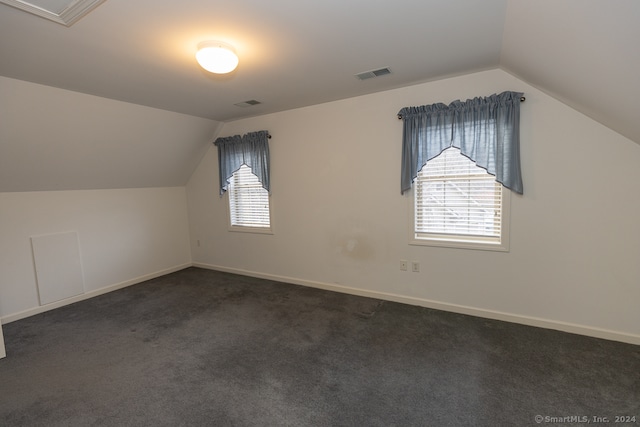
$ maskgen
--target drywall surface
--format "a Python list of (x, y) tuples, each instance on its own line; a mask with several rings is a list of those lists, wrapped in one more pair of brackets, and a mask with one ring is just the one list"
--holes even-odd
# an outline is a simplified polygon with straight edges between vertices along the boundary
[(0, 193), (0, 316), (6, 321), (32, 314), (40, 310), (31, 237), (73, 231), (77, 232), (85, 291), (88, 295), (115, 286), (130, 283), (138, 279), (190, 265), (190, 255), (185, 187), (163, 188)]
[(82, 261), (80, 255), (78, 234), (75, 230), (60, 233), (48, 234), (30, 237), (40, 304), (44, 305), (79, 295), (84, 294), (84, 276), (82, 270)]
[[(358, 293), (383, 296), (430, 306), (547, 326), (640, 343), (640, 222), (640, 146), (501, 70), (493, 70), (224, 124), (220, 137), (264, 129), (270, 131), (273, 236), (231, 232), (227, 229), (227, 199), (218, 197), (217, 152), (212, 145), (187, 185), (193, 262), (199, 265)], [(409, 245), (411, 194), (400, 196), (400, 170), (402, 122), (395, 117), (400, 108), (489, 95), (506, 90), (523, 91), (527, 99), (521, 106), (521, 147), (524, 194), (511, 196), (510, 252), (506, 253)], [(400, 259), (420, 262), (420, 272), (400, 271)]]
[(70, 91), (4, 77), (0, 77), (0, 115), (2, 122), (0, 129), (0, 192), (157, 187), (184, 186), (198, 164), (220, 123), (215, 121)]

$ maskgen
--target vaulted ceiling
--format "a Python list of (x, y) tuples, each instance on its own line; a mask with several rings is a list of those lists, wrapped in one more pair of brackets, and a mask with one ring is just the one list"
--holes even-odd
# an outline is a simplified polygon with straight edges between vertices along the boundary
[[(174, 1), (142, 0), (108, 0), (68, 27), (0, 3), (0, 75), (41, 84), (220, 121), (295, 108), (487, 69), (501, 68), (566, 103), (640, 144), (640, 109), (636, 101), (640, 96), (640, 48), (640, 3), (636, 0), (379, 0), (268, 1), (260, 0), (202, 0)], [(216, 76), (203, 71), (194, 60), (197, 43), (202, 40), (220, 40), (234, 45), (240, 57), (240, 66), (229, 76)], [(354, 74), (388, 66), (392, 74), (363, 81), (355, 79)], [(263, 104), (244, 108), (233, 104), (255, 99)]]

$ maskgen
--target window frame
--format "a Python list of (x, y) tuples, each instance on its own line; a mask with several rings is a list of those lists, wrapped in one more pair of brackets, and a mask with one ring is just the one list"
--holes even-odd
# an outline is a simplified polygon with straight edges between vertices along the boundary
[[(259, 234), (264, 234), (273, 235), (273, 222), (271, 194), (267, 193), (269, 221), (269, 226), (265, 227), (241, 225), (236, 225), (232, 223), (231, 205), (232, 201), (233, 183), (229, 181), (229, 186), (225, 193), (226, 203), (227, 219), (228, 231), (235, 232)], [(234, 179), (235, 175), (240, 169), (239, 169), (232, 175), (232, 179)], [(244, 164), (240, 167), (245, 166), (250, 167)], [(251, 171), (252, 175), (253, 171)]]
[(511, 191), (498, 183), (501, 190), (501, 220), (500, 237), (498, 242), (491, 238), (484, 238), (481, 236), (470, 236), (451, 234), (441, 234), (416, 232), (416, 201), (418, 189), (417, 177), (411, 189), (407, 192), (408, 196), (410, 223), (409, 244), (419, 246), (445, 247), (450, 248), (507, 252), (511, 251), (509, 243), (510, 239), (509, 233), (510, 229), (510, 197)]

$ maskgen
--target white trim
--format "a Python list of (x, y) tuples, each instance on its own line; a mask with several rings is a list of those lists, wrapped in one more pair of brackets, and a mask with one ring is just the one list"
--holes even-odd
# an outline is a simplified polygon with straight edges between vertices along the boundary
[[(272, 230), (272, 220), (273, 216), (271, 207), (272, 203), (271, 194), (267, 191), (267, 196), (269, 220), (269, 227), (240, 225), (235, 225), (232, 223), (231, 206), (231, 194), (234, 186), (233, 182), (229, 182), (229, 186), (225, 194), (227, 201), (226, 203), (227, 207), (227, 218), (228, 230), (232, 232), (238, 232), (260, 234), (267, 234), (271, 235), (274, 234)], [(253, 175), (257, 180), (258, 178), (246, 164), (244, 164), (240, 167), (246, 166), (249, 173)], [(232, 180), (235, 179), (235, 174), (241, 170), (239, 168), (232, 176)], [(259, 181), (255, 182), (259, 184)]]
[(2, 325), (0, 322), (0, 359), (6, 357), (6, 351), (4, 343), (3, 333), (2, 330)]
[(379, 299), (451, 312), (502, 321), (555, 330), (603, 339), (622, 342), (631, 344), (640, 345), (640, 335), (626, 333), (594, 327), (515, 314), (460, 305), (382, 292), (373, 291), (333, 284), (251, 271), (201, 263), (193, 263), (194, 267), (202, 268), (248, 276), (305, 286), (354, 295)]
[(271, 196), (269, 193), (269, 217), (270, 223), (269, 227), (259, 227), (239, 226), (231, 224), (230, 198), (229, 191), (225, 191), (223, 198), (226, 198), (226, 206), (227, 228), (228, 232), (235, 232), (256, 234), (273, 235), (273, 226), (272, 203)]
[(242, 226), (228, 225), (228, 231), (233, 232), (247, 233), (258, 234), (263, 234), (272, 235), (274, 234), (271, 227), (254, 227)]
[(94, 297), (114, 291), (149, 280), (191, 267), (191, 262), (180, 265), (156, 272), (152, 273), (111, 285), (76, 296), (59, 301), (25, 310), (20, 312), (4, 316), (0, 319), (2, 324), (10, 323), (19, 320), (58, 308)]
[(47, 9), (38, 6), (24, 0), (0, 0), (0, 2), (24, 11), (69, 27), (78, 20), (105, 1), (106, 0), (70, 0), (68, 6), (59, 14)]
[(603, 339), (622, 342), (631, 344), (640, 345), (640, 335), (626, 333), (605, 329), (515, 314), (460, 305), (389, 293), (373, 291), (333, 284), (234, 268), (226, 267), (203, 263), (194, 262), (184, 264), (112, 285), (64, 300), (5, 316), (0, 319), (2, 324), (8, 323), (22, 319), (73, 303), (77, 302), (178, 271), (192, 266), (201, 268), (259, 278), (360, 296), (407, 304), (462, 314), (542, 328), (556, 330)]
[(485, 241), (481, 238), (470, 240), (466, 240), (462, 237), (458, 238), (453, 235), (442, 235), (438, 237), (424, 237), (418, 238), (415, 229), (416, 192), (415, 185), (406, 193), (411, 197), (407, 197), (409, 206), (408, 210), (409, 214), (409, 235), (408, 244), (414, 246), (425, 246), (440, 247), (473, 250), (481, 250), (501, 252), (510, 252), (510, 227), (511, 217), (510, 208), (511, 190), (501, 185), (501, 216), (502, 214), (500, 242)]

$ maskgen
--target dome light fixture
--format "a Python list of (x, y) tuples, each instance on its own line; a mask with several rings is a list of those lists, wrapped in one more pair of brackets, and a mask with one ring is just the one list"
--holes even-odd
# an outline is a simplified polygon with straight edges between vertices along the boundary
[(212, 73), (221, 74), (225, 74), (231, 72), (237, 67), (239, 60), (234, 48), (228, 44), (217, 41), (206, 41), (198, 44), (198, 50), (196, 54), (196, 58), (201, 67)]

